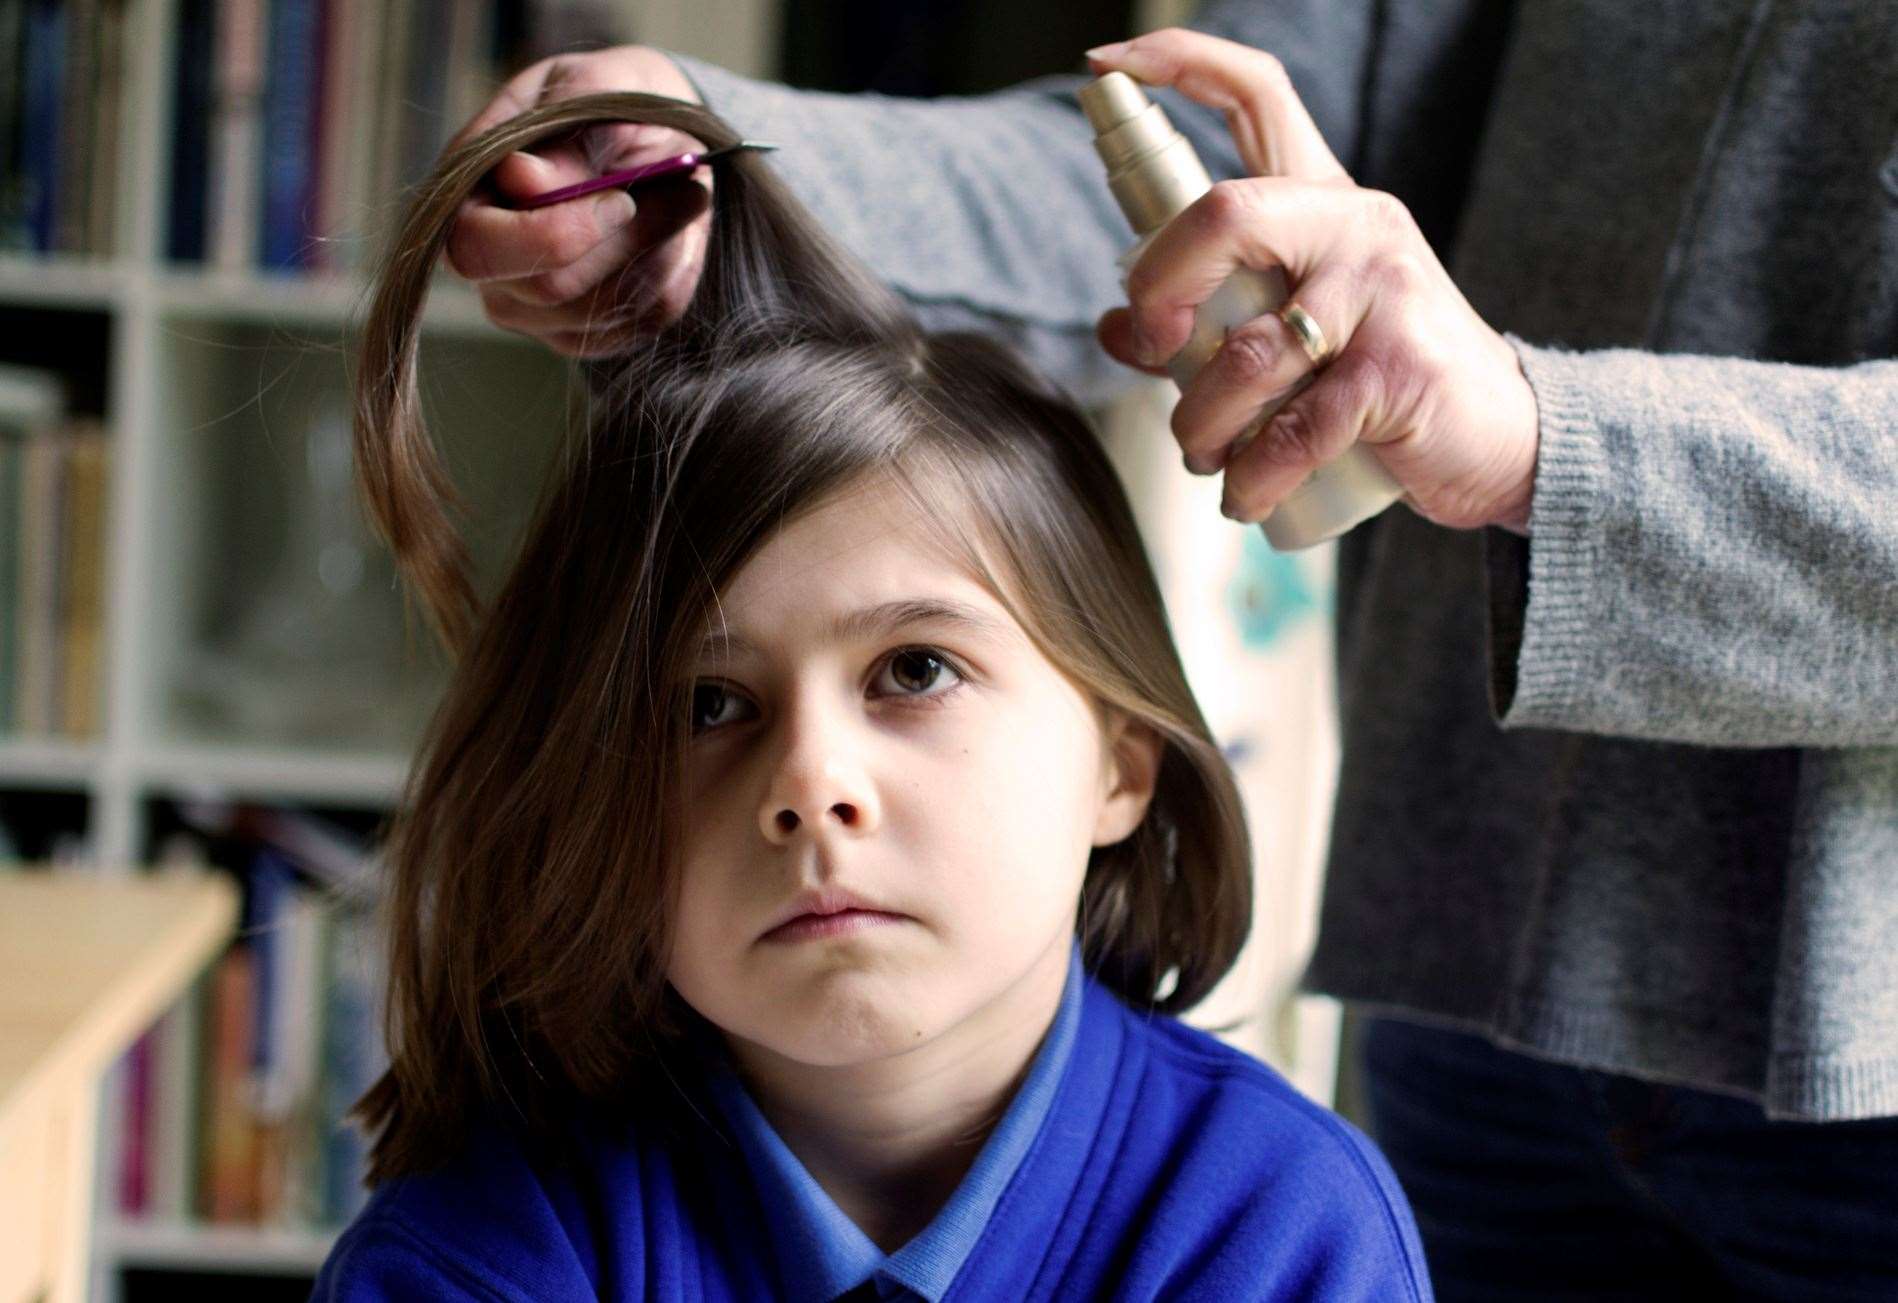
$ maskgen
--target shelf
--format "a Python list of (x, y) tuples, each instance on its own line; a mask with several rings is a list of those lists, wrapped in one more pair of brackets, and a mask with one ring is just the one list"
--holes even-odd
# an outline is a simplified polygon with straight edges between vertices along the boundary
[(27, 256), (0, 254), (0, 302), (16, 305), (85, 310), (113, 311), (123, 303), (127, 284), (138, 274), (132, 265), (121, 260), (106, 260), (69, 255)]
[[(77, 256), (0, 254), (0, 303), (17, 306), (114, 312), (137, 302), (148, 303), (172, 318), (345, 328), (355, 325), (368, 310), (368, 278), (224, 271), (171, 264), (154, 269), (125, 259), (102, 259)], [(475, 289), (450, 272), (437, 272), (424, 313), (423, 329), (440, 335), (502, 337), (509, 334), (488, 322)]]
[(120, 1267), (159, 1267), (206, 1271), (243, 1273), (276, 1271), (317, 1273), (339, 1231), (290, 1228), (274, 1228), (108, 1217), (100, 1221), (95, 1242), (96, 1253)]
[(17, 787), (59, 789), (85, 786), (94, 781), (102, 761), (102, 747), (96, 742), (77, 742), (60, 738), (0, 737), (0, 785)]
[[(154, 298), (167, 315), (175, 318), (335, 327), (355, 327), (369, 310), (368, 282), (362, 278), (317, 277), (177, 269), (158, 272), (154, 277)], [(439, 273), (432, 285), (423, 317), (423, 329), (439, 334), (499, 337), (507, 333), (487, 322), (477, 293), (464, 281)]]
[(283, 748), (179, 744), (150, 749), (135, 762), (143, 787), (156, 794), (201, 795), (210, 792), (237, 798), (383, 807), (394, 805), (411, 762), (407, 755), (384, 755)]

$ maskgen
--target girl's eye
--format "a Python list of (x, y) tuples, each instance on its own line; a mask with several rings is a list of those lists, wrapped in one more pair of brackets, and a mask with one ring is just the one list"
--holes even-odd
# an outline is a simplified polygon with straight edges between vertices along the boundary
[(939, 679), (943, 670), (954, 676), (958, 685), (962, 677), (944, 658), (927, 648), (906, 648), (893, 653), (884, 663), (884, 670), (897, 685), (897, 695), (918, 696), (941, 696), (952, 690), (955, 685), (932, 694), (926, 690)]
[(725, 714), (726, 708), (733, 705), (744, 705), (744, 699), (728, 691), (718, 683), (705, 682), (693, 686), (691, 713), (691, 729), (694, 734), (732, 721)]

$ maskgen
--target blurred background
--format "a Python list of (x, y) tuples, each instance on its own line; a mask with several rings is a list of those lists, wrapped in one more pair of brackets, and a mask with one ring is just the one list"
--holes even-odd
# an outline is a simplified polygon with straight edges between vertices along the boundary
[[(351, 487), (348, 368), (366, 263), (403, 193), (507, 76), (547, 54), (638, 40), (802, 87), (922, 96), (983, 91), (1049, 72), (1080, 72), (1083, 48), (1184, 18), (1190, 5), (1119, 0), (848, 0), (0, 0), (0, 874), (222, 874), (240, 891), (240, 929), (178, 1000), (115, 1061), (100, 1090), (85, 1292), (97, 1300), (302, 1298), (336, 1230), (359, 1206), (363, 1142), (338, 1119), (381, 1069), (376, 943), (369, 926), (378, 838), (447, 669), (423, 627), (405, 619), (391, 566), (365, 527)], [(1329, 1003), (1289, 995), (1310, 938), (1336, 760), (1330, 655), (1331, 548), (1282, 557), (1217, 512), (1218, 482), (1186, 475), (1166, 425), (1173, 387), (1151, 381), (1098, 419), (1134, 498), (1196, 691), (1243, 782), (1259, 855), (1255, 937), (1232, 977), (1190, 1018), (1276, 1064), (1319, 1100), (1334, 1101), (1338, 1017)], [(445, 271), (429, 305), (422, 362), (423, 404), (468, 503), (484, 587), (501, 576), (582, 381), (571, 362), (487, 324), (468, 288)]]

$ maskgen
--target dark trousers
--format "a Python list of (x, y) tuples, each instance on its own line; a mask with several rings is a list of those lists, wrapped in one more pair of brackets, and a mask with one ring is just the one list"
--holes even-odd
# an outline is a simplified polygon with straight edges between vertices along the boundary
[(1360, 1046), (1370, 1127), (1413, 1204), (1439, 1300), (1659, 1299), (1898, 1300), (1898, 1119), (1826, 1123), (1767, 1121), (1760, 1107), (1738, 1098), (1555, 1064), (1499, 1048), (1482, 1038), (1383, 1016), (1365, 1021)]

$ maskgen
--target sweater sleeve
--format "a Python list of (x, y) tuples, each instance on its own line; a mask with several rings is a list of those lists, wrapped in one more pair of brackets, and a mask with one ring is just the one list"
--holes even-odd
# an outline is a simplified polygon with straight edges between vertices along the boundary
[[(1018, 346), (1037, 367), (1087, 403), (1102, 402), (1141, 377), (1110, 359), (1095, 341), (1094, 324), (1102, 312), (1124, 301), (1115, 260), (1135, 239), (1111, 197), (1075, 94), (1086, 76), (1046, 76), (986, 95), (924, 99), (804, 91), (744, 77), (689, 56), (669, 52), (711, 108), (745, 134), (780, 144), (771, 164), (829, 231), (909, 301), (927, 328), (974, 328)], [(1336, 152), (1348, 159), (1355, 146), (1374, 7), (1368, 0), (1222, 0), (1204, 7), (1191, 25), (1279, 54)], [(1241, 171), (1223, 116), (1164, 90), (1155, 96), (1216, 178)]]
[(1528, 538), (1486, 530), (1492, 708), (1499, 723), (1720, 747), (1898, 745), (1898, 424), (1898, 361), (1880, 360), (1833, 368), (1618, 350), (1570, 353), (1512, 339), (1538, 402), (1541, 439)]

